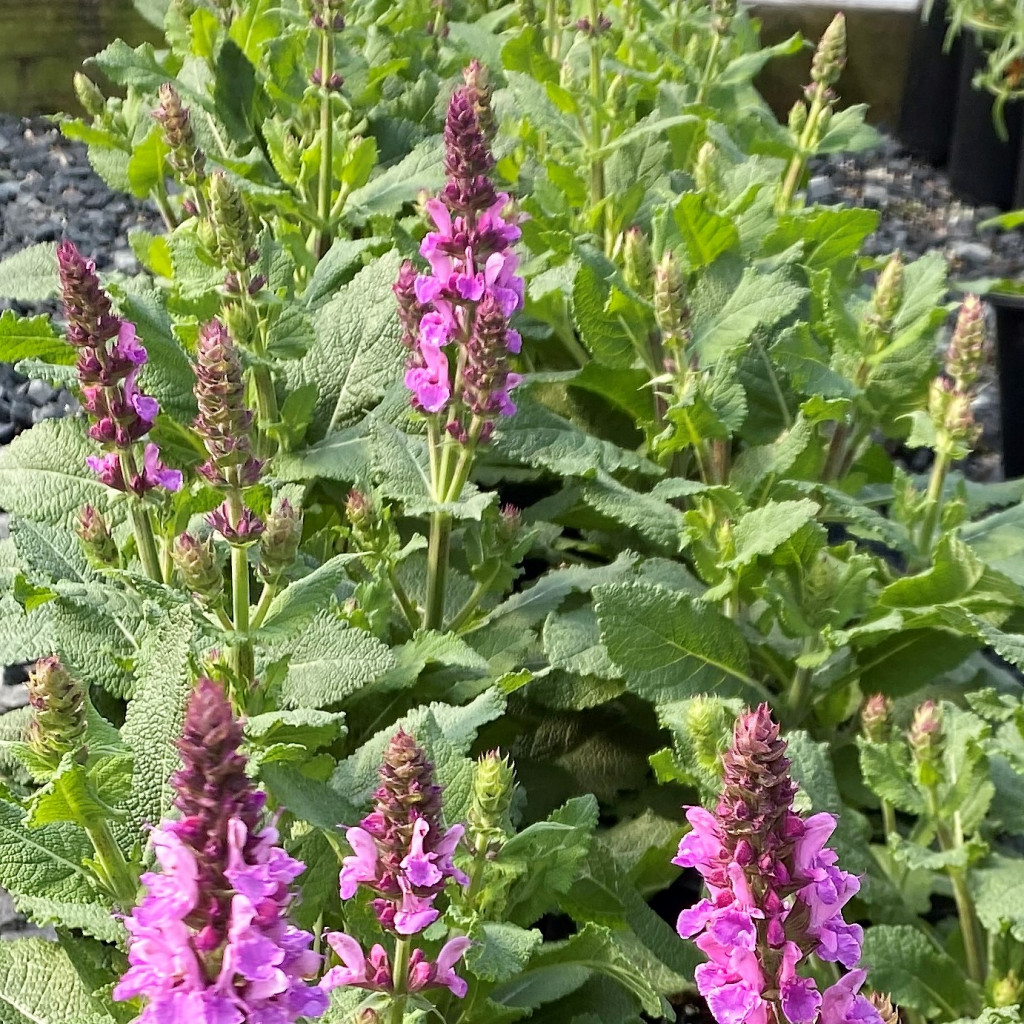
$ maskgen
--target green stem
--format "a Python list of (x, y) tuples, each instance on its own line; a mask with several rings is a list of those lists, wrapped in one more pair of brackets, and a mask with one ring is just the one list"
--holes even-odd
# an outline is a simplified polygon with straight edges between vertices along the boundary
[(233, 622), (234, 629), (239, 635), (238, 662), (238, 674), (243, 685), (252, 686), (254, 673), (254, 658), (252, 645), (250, 637), (249, 568), (246, 547), (232, 544), (231, 552), (232, 600)]
[(467, 599), (449, 623), (447, 628), (451, 632), (457, 632), (465, 624), (475, 611), (496, 577), (498, 570), (496, 569), (486, 581), (479, 581)]
[(263, 588), (258, 602), (251, 617), (250, 626), (252, 630), (258, 629), (262, 624), (268, 612), (272, 602), (279, 590), (279, 586), (275, 583), (266, 583)]
[(277, 422), (279, 416), (275, 389), (269, 367), (264, 365), (257, 365), (252, 368), (253, 380), (256, 396), (259, 436), (264, 438), (268, 426)]
[(387, 571), (389, 580), (397, 600), (412, 630), (417, 630), (421, 624), (421, 618), (418, 610), (398, 578), (394, 568), (389, 566)]
[(887, 847), (888, 845), (890, 836), (897, 834), (897, 829), (894, 809), (891, 803), (885, 799), (881, 799), (880, 803), (881, 809), (883, 834)]
[(797, 151), (792, 157), (776, 202), (776, 213), (782, 213), (788, 211), (811, 150), (812, 141), (816, 138), (820, 116), (826, 102), (827, 87), (818, 82), (809, 110), (806, 123), (797, 142)]
[(705, 102), (714, 72), (722, 42), (722, 35), (716, 31), (712, 38), (707, 60), (697, 94), (696, 102), (701, 105)]
[[(787, 697), (787, 707), (790, 715), (796, 722), (803, 718), (807, 710), (806, 705), (814, 673), (814, 668), (800, 666), (795, 673)], [(817, 637), (806, 637), (803, 646), (803, 652), (805, 656), (814, 653), (817, 648), (818, 641)]]
[[(984, 984), (985, 974), (980, 925), (968, 887), (965, 869), (951, 866), (946, 870), (952, 886), (963, 939), (968, 976), (980, 985)], [(954, 836), (942, 820), (936, 791), (933, 785), (928, 789), (927, 798), (929, 814), (934, 824), (939, 847), (946, 853), (962, 847), (964, 839), (959, 832)]]
[(932, 539), (942, 505), (942, 495), (949, 467), (949, 457), (947, 452), (938, 450), (933, 465), (926, 494), (924, 515), (921, 524), (918, 547), (922, 556), (927, 557), (930, 551)]
[(321, 76), (320, 138), (321, 146), (318, 186), (318, 203), (317, 210), (320, 226), (317, 231), (313, 255), (317, 260), (322, 259), (331, 243), (330, 215), (332, 202), (333, 176), (333, 121), (331, 109), (331, 94), (330, 79), (334, 72), (334, 40), (332, 27), (328, 26), (321, 34), (319, 67)]
[(410, 955), (410, 940), (406, 938), (399, 938), (396, 942), (393, 964), (393, 971), (392, 975), (395, 988), (392, 996), (389, 1017), (389, 1024), (403, 1024), (407, 997), (408, 967)]
[(557, 0), (547, 0), (545, 21), (547, 49), (549, 56), (553, 59), (558, 60), (560, 34), (558, 22), (558, 7)]
[(114, 839), (107, 822), (101, 820), (84, 826), (87, 835), (95, 851), (97, 864), (104, 876), (103, 880), (110, 890), (118, 906), (126, 909), (134, 905), (138, 890), (138, 886), (120, 849)]
[(450, 549), (452, 519), (449, 513), (437, 511), (431, 515), (428, 551), (427, 597), (424, 624), (427, 629), (438, 630), (442, 628), (444, 611), (446, 582)]
[[(139, 556), (146, 574), (152, 579), (158, 582), (164, 581), (154, 533), (149, 511), (133, 496), (129, 505), (133, 529)], [(122, 478), (127, 484), (137, 473), (137, 467), (132, 451), (121, 451), (120, 459)]]
[(593, 33), (590, 44), (590, 68), (589, 89), (592, 106), (590, 130), (591, 137), (590, 172), (590, 207), (596, 207), (603, 201), (605, 194), (605, 170), (603, 156), (600, 155), (603, 147), (603, 130), (602, 117), (604, 100), (601, 67), (601, 38), (598, 30), (599, 22), (602, 13), (599, 0), (590, 0), (590, 20)]
[(154, 200), (160, 213), (168, 232), (173, 232), (177, 225), (177, 221), (170, 205), (164, 179), (161, 176), (152, 191)]
[(479, 834), (476, 838), (474, 853), (474, 861), (469, 886), (467, 887), (465, 899), (468, 906), (473, 906), (483, 880), (485, 867), (487, 862), (488, 843), (486, 837)]

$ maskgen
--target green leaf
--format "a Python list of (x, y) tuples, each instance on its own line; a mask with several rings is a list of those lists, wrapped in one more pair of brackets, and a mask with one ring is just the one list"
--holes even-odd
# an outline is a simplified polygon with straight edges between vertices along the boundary
[(921, 815), (925, 809), (924, 800), (913, 780), (908, 747), (901, 741), (886, 743), (876, 743), (859, 736), (857, 742), (859, 748), (861, 770), (865, 784), (881, 799), (886, 800), (896, 809), (915, 815)]
[(894, 1003), (924, 1014), (927, 1018), (940, 1017), (956, 1019), (971, 1001), (968, 984), (960, 967), (953, 958), (930, 942), (922, 932), (909, 925), (878, 925), (865, 931), (862, 961), (869, 966), (868, 983), (877, 991), (889, 993)]
[(701, 606), (688, 595), (640, 583), (617, 583), (598, 587), (593, 593), (602, 639), (614, 664), (618, 665), (631, 691), (652, 702), (677, 700), (703, 692), (750, 699), (761, 694), (761, 687), (750, 677), (747, 644), (737, 626), (710, 607)]
[(658, 472), (655, 465), (637, 454), (596, 437), (539, 403), (527, 394), (517, 393), (518, 413), (498, 428), (494, 437), (495, 451), (521, 465), (544, 468), (557, 476), (594, 477), (600, 468), (610, 473), (623, 468), (652, 474)]
[(499, 852), (496, 863), (501, 871), (515, 875), (516, 879), (506, 898), (504, 914), (510, 920), (526, 927), (560, 904), (557, 895), (566, 893), (577, 879), (580, 866), (590, 848), (599, 815), (596, 798), (588, 796), (573, 798), (543, 821), (533, 823), (511, 837)]
[(566, 613), (551, 613), (545, 621), (543, 631), (544, 650), (552, 666), (574, 674), (609, 679), (619, 678), (619, 670), (612, 662), (601, 640), (599, 620), (592, 606), (585, 606)]
[(770, 554), (795, 535), (799, 529), (814, 518), (820, 508), (815, 502), (805, 499), (784, 501), (771, 501), (740, 516), (734, 528), (733, 537), (735, 548), (734, 556), (723, 563), (726, 567), (737, 568), (746, 565), (758, 557)]
[(170, 806), (173, 794), (170, 784), (170, 776), (180, 763), (176, 742), (181, 734), (186, 700), (193, 686), (189, 660), (193, 628), (189, 606), (185, 605), (169, 609), (141, 640), (139, 658), (137, 695), (129, 704), (121, 736), (135, 755), (132, 790), (126, 802), (133, 839), (143, 824), (157, 824)]
[(48, 316), (20, 317), (11, 310), (5, 310), (0, 316), (0, 351), (5, 361), (15, 363), (23, 359), (30, 358), (57, 365), (72, 365), (75, 360), (74, 350), (54, 329)]
[(379, 237), (370, 237), (355, 239), (337, 238), (325, 256), (320, 260), (302, 297), (310, 309), (316, 308), (343, 284), (350, 272), (359, 266), (365, 253), (369, 250), (386, 244), (386, 239)]
[(395, 214), (406, 204), (412, 202), (422, 190), (435, 191), (444, 183), (442, 140), (437, 136), (422, 141), (400, 161), (384, 170), (364, 186), (352, 192), (344, 208), (343, 219), (359, 226), (372, 217), (384, 214)]
[(695, 315), (693, 343), (707, 365), (742, 348), (757, 328), (773, 326), (791, 313), (803, 298), (804, 290), (790, 279), (790, 272), (785, 267), (766, 275), (748, 267), (740, 281), (720, 308), (703, 310), (699, 318)]
[(467, 966), (474, 976), (490, 982), (505, 982), (518, 975), (526, 965), (543, 941), (542, 933), (535, 929), (528, 930), (509, 923), (486, 922), (471, 934), (476, 943), (466, 955)]
[(608, 930), (589, 924), (566, 942), (545, 944), (521, 975), (496, 989), (490, 996), (497, 1002), (508, 1006), (535, 1009), (577, 990), (596, 974), (606, 976), (623, 987), (635, 997), (644, 1011), (657, 1018), (661, 1016), (661, 1000), (643, 975), (616, 947)]
[(55, 243), (45, 242), (28, 247), (0, 261), (0, 297), (20, 302), (42, 302), (57, 295), (59, 285)]
[(400, 341), (401, 332), (392, 290), (401, 260), (395, 251), (381, 257), (363, 269), (329, 301), (317, 310), (314, 317), (315, 340), (304, 358), (284, 365), (285, 376), (289, 389), (311, 384), (317, 387), (319, 396), (313, 421), (313, 433), (319, 436), (352, 422), (361, 413), (378, 403), (389, 385), (400, 376), (405, 354)]
[(682, 195), (674, 210), (674, 217), (686, 247), (690, 269), (696, 271), (710, 264), (722, 253), (738, 246), (739, 237), (735, 224), (731, 218), (708, 209), (706, 197), (699, 192), (688, 192)]
[(162, 185), (166, 172), (165, 161), (169, 151), (162, 126), (158, 124), (154, 124), (144, 139), (134, 144), (128, 164), (128, 175), (132, 194), (139, 198), (148, 198), (152, 191)]
[(765, 253), (770, 254), (782, 253), (795, 244), (802, 244), (804, 254), (801, 262), (811, 270), (825, 269), (834, 270), (845, 261), (851, 265), (859, 252), (863, 242), (877, 227), (880, 217), (877, 211), (864, 208), (824, 208), (809, 214), (805, 211), (780, 217), (776, 230), (765, 240)]
[(82, 831), (65, 823), (49, 825), (36, 829), (27, 828), (24, 812), (13, 804), (0, 799), (0, 837), (3, 841), (0, 850), (0, 884), (17, 897), (24, 893), (63, 899), (83, 899), (94, 895), (90, 878), (82, 862), (90, 855), (91, 847)]
[(0, 1019), (5, 1024), (66, 1024), (70, 1020), (79, 1016), (97, 1024), (113, 1020), (100, 1012), (80, 978), (67, 952), (57, 944), (42, 939), (28, 938), (0, 943)]
[(281, 702), (285, 707), (308, 708), (325, 707), (339, 703), (356, 691), (380, 678), (396, 665), (395, 657), (389, 648), (374, 636), (348, 625), (328, 611), (321, 611), (287, 646), (290, 656), (287, 675), (282, 687)]
[(357, 553), (346, 553), (333, 557), (307, 575), (291, 583), (273, 598), (260, 629), (260, 636), (277, 641), (294, 636), (307, 625), (320, 610), (329, 605), (338, 587), (347, 577), (346, 566), (360, 557)]
[(573, 315), (581, 337), (597, 362), (613, 369), (630, 369), (636, 358), (638, 341), (637, 324), (609, 311), (612, 288), (591, 263), (583, 262), (577, 272), (573, 286)]
[(70, 526), (70, 520), (84, 504), (89, 503), (99, 508), (106, 508), (110, 491), (85, 464), (85, 457), (97, 453), (96, 445), (86, 438), (83, 424), (77, 419), (43, 421), (20, 435), (0, 451), (0, 507), (17, 516)]
[(255, 746), (266, 747), (278, 743), (288, 743), (300, 745), (313, 751), (329, 745), (345, 735), (344, 714), (306, 709), (287, 711), (273, 711), (246, 718), (244, 725), (246, 739)]

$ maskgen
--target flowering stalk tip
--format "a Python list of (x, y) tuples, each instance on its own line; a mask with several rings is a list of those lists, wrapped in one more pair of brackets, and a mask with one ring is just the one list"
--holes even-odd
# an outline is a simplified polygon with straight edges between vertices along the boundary
[(862, 929), (843, 920), (842, 908), (859, 889), (859, 879), (838, 867), (836, 853), (826, 845), (837, 824), (834, 816), (822, 812), (804, 820), (792, 807), (796, 791), (784, 742), (766, 704), (738, 717), (731, 746), (723, 758), (723, 787), (714, 813), (692, 806), (686, 812), (693, 830), (682, 839), (674, 864), (698, 869), (707, 886), (709, 896), (681, 914), (676, 928), (684, 938), (692, 938), (709, 959), (694, 972), (697, 986), (719, 1024), (810, 1024), (820, 1019), (821, 1024), (881, 1024), (878, 1013), (858, 990), (865, 977), (864, 970), (852, 970), (822, 993), (813, 979), (799, 974), (797, 968), (811, 955), (853, 969), (860, 957)]
[[(343, 963), (327, 973), (322, 984), (327, 989), (348, 985), (401, 995), (423, 989), (445, 987), (460, 998), (466, 994), (467, 982), (454, 973), (454, 967), (472, 943), (462, 935), (447, 941), (433, 962), (417, 947), (407, 956), (410, 938), (419, 934), (441, 916), (434, 903), (450, 878), (466, 886), (470, 879), (454, 865), (452, 857), (466, 830), (461, 824), (445, 829), (441, 820), (441, 787), (435, 782), (433, 766), (412, 737), (401, 729), (387, 744), (380, 770), (380, 785), (374, 797), (374, 810), (356, 827), (347, 828), (346, 836), (354, 855), (344, 858), (339, 881), (341, 898), (348, 901), (362, 885), (375, 894), (372, 905), (381, 927), (395, 939), (396, 949), (394, 960), (379, 943), (366, 955), (357, 941), (344, 933), (330, 933), (326, 939)], [(396, 969), (406, 972), (396, 979)]]
[(86, 695), (83, 685), (69, 673), (57, 656), (53, 655), (39, 660), (29, 672), (27, 685), (32, 716), (28, 732), (28, 744), (36, 755), (55, 770), (64, 755), (77, 753), (84, 743), (87, 724), (86, 717)]
[(264, 800), (245, 773), (245, 758), (237, 751), (243, 735), (220, 685), (200, 678), (187, 706), (183, 733), (179, 745), (183, 766), (172, 778), (180, 820), (166, 821), (153, 830), (151, 840), (160, 870), (141, 876), (148, 893), (125, 921), (129, 934), (129, 969), (113, 992), (118, 1001), (142, 996), (148, 1002), (139, 1020), (143, 1024), (193, 1020), (223, 1023), (291, 1024), (302, 1017), (318, 1017), (327, 1008), (326, 992), (305, 981), (318, 971), (322, 958), (310, 948), (313, 936), (292, 926), (287, 917), (292, 897), (291, 884), (305, 867), (282, 850), (274, 826), (260, 827)]

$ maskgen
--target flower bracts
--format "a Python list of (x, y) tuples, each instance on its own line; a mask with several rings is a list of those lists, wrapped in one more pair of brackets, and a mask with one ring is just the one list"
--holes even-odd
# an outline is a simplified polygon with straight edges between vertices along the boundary
[(698, 988), (719, 1024), (881, 1024), (878, 1012), (858, 990), (867, 972), (854, 969), (821, 994), (812, 978), (801, 976), (796, 968), (811, 955), (853, 969), (860, 957), (862, 929), (843, 920), (842, 908), (859, 889), (859, 879), (837, 867), (837, 854), (826, 845), (837, 823), (827, 812), (804, 819), (791, 809), (796, 787), (790, 777), (786, 746), (767, 704), (737, 719), (732, 747), (725, 753), (723, 788), (714, 814), (698, 806), (686, 809), (692, 831), (682, 839), (674, 864), (698, 869), (708, 887), (708, 897), (681, 914), (677, 926), (681, 937), (692, 938), (709, 959), (694, 972)]

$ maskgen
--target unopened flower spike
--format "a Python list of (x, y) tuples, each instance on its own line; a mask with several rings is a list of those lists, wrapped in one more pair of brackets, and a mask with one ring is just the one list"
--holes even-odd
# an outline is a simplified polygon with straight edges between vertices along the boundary
[(683, 346), (688, 339), (689, 311), (688, 307), (685, 282), (678, 262), (671, 250), (666, 250), (654, 273), (654, 292), (653, 297), (656, 322), (663, 333), (665, 341), (668, 345)]
[(222, 604), (224, 596), (224, 584), (223, 575), (212, 536), (201, 539), (186, 531), (174, 540), (171, 550), (172, 560), (186, 589), (193, 593), (205, 607), (214, 608)]
[(846, 63), (847, 47), (845, 16), (841, 12), (836, 14), (821, 38), (812, 59), (811, 81), (830, 87), (836, 83)]
[(473, 834), (489, 845), (501, 845), (511, 832), (510, 812), (516, 784), (514, 766), (508, 756), (502, 756), (499, 750), (494, 750), (480, 756), (474, 771), (472, 798), (468, 818), (468, 823)]
[(880, 273), (873, 292), (871, 324), (885, 335), (891, 332), (895, 318), (903, 301), (905, 266), (900, 253), (896, 252), (889, 259)]
[[(350, 900), (361, 886), (375, 894), (372, 905), (382, 929), (400, 943), (422, 932), (441, 916), (434, 903), (450, 879), (467, 886), (469, 879), (453, 863), (452, 857), (465, 832), (462, 824), (444, 828), (441, 821), (441, 788), (436, 783), (432, 764), (410, 735), (401, 730), (388, 743), (380, 770), (381, 784), (375, 795), (373, 811), (356, 827), (347, 828), (346, 837), (354, 853), (344, 859), (340, 879), (341, 900)], [(449, 940), (431, 962), (419, 947), (409, 955), (406, 979), (394, 979), (392, 958), (382, 944), (374, 945), (367, 956), (357, 941), (344, 933), (328, 933), (327, 940), (344, 965), (330, 970), (322, 982), (326, 989), (347, 985), (378, 991), (413, 991), (444, 987), (460, 998), (466, 994), (467, 984), (453, 969), (472, 942), (461, 936)]]
[(804, 819), (792, 809), (795, 792), (784, 742), (766, 704), (737, 718), (732, 744), (723, 757), (723, 786), (714, 813), (695, 805), (686, 810), (692, 829), (682, 840), (674, 864), (698, 870), (707, 885), (708, 896), (680, 915), (677, 928), (681, 936), (692, 939), (709, 959), (695, 970), (696, 985), (720, 1024), (882, 1024), (877, 1010), (859, 991), (867, 972), (853, 968), (823, 993), (797, 969), (811, 954), (850, 969), (860, 960), (862, 928), (844, 922), (842, 908), (859, 889), (859, 879), (837, 867), (837, 854), (825, 844), (837, 825), (834, 816), (823, 812)]
[(969, 393), (978, 379), (983, 361), (986, 339), (984, 306), (976, 295), (966, 295), (960, 307), (956, 323), (947, 352), (945, 369), (961, 392)]
[(276, 507), (265, 517), (264, 530), (260, 540), (260, 554), (258, 566), (258, 572), (264, 582), (277, 584), (294, 564), (297, 556), (303, 528), (303, 514), (301, 509), (295, 507), (286, 499), (282, 499)]
[(79, 511), (74, 528), (89, 562), (95, 567), (115, 567), (118, 563), (118, 548), (103, 516), (92, 504), (86, 504)]
[(205, 156), (197, 144), (192, 126), (189, 108), (183, 103), (179, 94), (171, 83), (165, 81), (158, 90), (159, 105), (153, 112), (153, 117), (163, 128), (164, 138), (169, 150), (169, 163), (182, 183), (197, 188), (205, 181)]
[(64, 755), (77, 753), (84, 744), (87, 724), (87, 700), (84, 686), (68, 672), (58, 656), (54, 655), (39, 660), (29, 672), (27, 686), (32, 714), (27, 741), (33, 752), (54, 770)]
[(114, 990), (115, 1000), (145, 999), (140, 1024), (191, 1021), (230, 1024), (291, 1024), (302, 1018), (319, 1017), (327, 1007), (325, 990), (306, 981), (317, 974), (323, 958), (311, 949), (314, 936), (291, 925), (288, 916), (294, 880), (305, 868), (282, 849), (276, 828), (262, 825), (264, 799), (245, 772), (245, 759), (238, 751), (243, 734), (219, 683), (200, 678), (188, 702), (179, 748), (183, 767), (171, 777), (179, 820), (163, 821), (150, 835), (159, 870), (141, 876), (147, 893), (125, 922), (129, 935), (129, 969)]
[(862, 730), (866, 738), (873, 742), (883, 742), (887, 739), (890, 729), (890, 721), (893, 704), (891, 699), (880, 693), (869, 697), (862, 705), (860, 715)]

